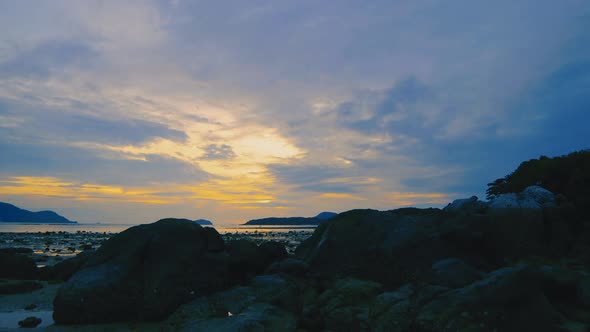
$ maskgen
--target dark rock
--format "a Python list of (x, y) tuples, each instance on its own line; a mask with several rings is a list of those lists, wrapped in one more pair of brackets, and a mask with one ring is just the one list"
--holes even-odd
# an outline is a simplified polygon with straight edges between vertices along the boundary
[(576, 287), (576, 293), (578, 301), (583, 305), (587, 307), (590, 307), (590, 277), (585, 277), (579, 281)]
[(298, 259), (289, 258), (281, 260), (274, 263), (265, 271), (269, 274), (273, 274), (280, 273), (288, 274), (296, 276), (304, 276), (309, 270), (309, 265), (303, 261)]
[(375, 282), (350, 278), (338, 280), (327, 290), (321, 294), (311, 308), (308, 308), (308, 313), (312, 312), (319, 316), (319, 319), (323, 321), (323, 326), (325, 330), (340, 331), (357, 331), (368, 330), (369, 322), (370, 303), (373, 299), (382, 289), (382, 285)]
[(204, 227), (204, 230), (206, 235), (207, 251), (212, 252), (220, 252), (224, 250), (225, 249), (225, 245), (223, 239), (215, 229), (211, 227)]
[(287, 332), (296, 330), (297, 324), (296, 317), (290, 313), (284, 311), (272, 305), (263, 303), (257, 303), (248, 307), (240, 313), (222, 318), (213, 318), (190, 321), (180, 328), (181, 331), (225, 331), (229, 332), (236, 331), (283, 331)]
[(288, 255), (285, 248), (282, 244), (273, 241), (265, 242), (258, 247), (253, 241), (242, 239), (228, 241), (227, 248), (230, 257), (232, 276), (236, 279), (241, 280), (245, 280), (263, 272), (269, 265), (276, 261), (284, 258)]
[(371, 305), (371, 310), (370, 323), (372, 331), (414, 331), (418, 330), (415, 320), (419, 307), (430, 301), (438, 295), (450, 289), (441, 286), (427, 285), (429, 284), (419, 286), (411, 284), (406, 284), (395, 291), (383, 293), (377, 296)]
[(440, 295), (419, 310), (416, 319), (421, 329), (428, 331), (450, 330), (455, 331), (464, 330), (485, 331), (489, 330), (508, 331), (534, 330), (539, 331), (558, 331), (563, 319), (544, 295), (542, 289), (541, 277), (536, 270), (524, 265), (519, 266), (503, 268), (489, 274), (486, 278), (460, 289), (449, 291)]
[(252, 277), (263, 270), (264, 263), (259, 255), (258, 247), (254, 242), (243, 239), (239, 239), (237, 240), (232, 240), (227, 243), (227, 251), (230, 257), (230, 270), (233, 279), (244, 281)]
[(254, 278), (245, 286), (239, 286), (204, 297), (199, 298), (189, 303), (183, 305), (170, 316), (166, 323), (173, 325), (175, 330), (198, 331), (291, 331), (295, 329), (297, 322), (291, 304), (298, 301), (298, 295), (293, 284), (283, 277), (276, 275), (262, 275)]
[(29, 248), (15, 247), (17, 248), (0, 248), (0, 253), (11, 254), (32, 254), (33, 252), (33, 250)]
[(473, 282), (479, 279), (483, 276), (483, 273), (466, 264), (464, 261), (456, 258), (448, 258), (435, 263), (432, 266), (435, 276), (435, 281), (437, 284), (453, 288), (464, 286)]
[[(464, 225), (456, 221), (456, 217), (437, 209), (400, 209), (392, 211), (355, 210), (342, 213), (318, 227), (312, 236), (297, 248), (296, 255), (310, 265), (310, 270), (317, 275), (333, 276), (344, 275), (377, 281), (389, 287), (398, 287), (414, 278), (432, 278), (431, 265), (439, 260), (452, 256), (471, 255), (477, 251), (477, 247), (465, 251), (453, 242), (446, 239), (444, 235), (460, 228)], [(480, 216), (468, 220), (468, 217), (461, 217), (465, 219), (465, 229), (460, 229), (460, 233), (469, 233), (481, 225)]]
[(540, 211), (546, 207), (556, 207), (556, 199), (554, 194), (544, 188), (537, 186), (529, 186), (520, 193), (509, 193), (498, 195), (491, 200), (488, 206), (490, 212), (499, 213), (503, 213), (510, 210), (523, 210)]
[(29, 311), (33, 310), (37, 308), (37, 305), (35, 304), (30, 304), (26, 306), (25, 305), (24, 309)]
[(8, 253), (0, 252), (0, 265), (3, 269), (0, 269), (0, 278), (27, 279), (35, 279), (38, 277), (38, 273), (36, 265), (34, 260), (26, 255), (13, 253)]
[(87, 250), (78, 254), (74, 257), (64, 260), (52, 266), (46, 266), (39, 269), (41, 279), (46, 280), (57, 280), (66, 281), (76, 272), (81, 269), (94, 253), (95, 251), (91, 250)]
[(274, 241), (267, 241), (259, 245), (258, 249), (260, 255), (261, 255), (265, 265), (266, 266), (270, 265), (271, 263), (288, 257), (288, 254), (286, 250), (284, 245), (278, 242)]
[(23, 328), (34, 328), (40, 324), (41, 324), (42, 320), (39, 318), (32, 316), (26, 318), (25, 319), (18, 322), (18, 325)]
[(459, 199), (455, 200), (447, 205), (443, 210), (446, 212), (455, 213), (484, 213), (487, 209), (487, 203), (479, 201), (477, 196), (473, 196), (465, 199)]
[(29, 293), (35, 290), (40, 289), (44, 286), (40, 283), (32, 280), (0, 280), (0, 294), (12, 294)]
[(54, 320), (58, 323), (96, 323), (135, 320), (156, 320), (161, 319), (176, 309), (178, 305), (198, 296), (216, 291), (229, 285), (228, 255), (223, 252), (217, 252), (218, 243), (211, 232), (189, 220), (165, 219), (152, 224), (141, 225), (130, 228), (106, 241), (88, 260), (82, 269), (75, 273), (59, 290), (54, 301)]

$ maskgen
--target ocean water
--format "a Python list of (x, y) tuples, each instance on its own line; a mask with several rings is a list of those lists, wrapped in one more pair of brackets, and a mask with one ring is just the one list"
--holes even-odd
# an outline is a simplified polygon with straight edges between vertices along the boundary
[[(15, 223), (0, 223), (0, 232), (21, 233), (34, 232), (58, 232), (62, 231), (71, 233), (82, 232), (109, 233), (119, 233), (126, 229), (137, 225), (131, 224), (86, 224), (82, 223), (76, 224), (37, 224)], [(249, 226), (234, 224), (220, 224), (206, 227), (214, 227), (220, 234), (229, 233), (257, 233), (278, 232), (301, 231), (310, 232), (314, 230), (317, 225), (285, 226)]]

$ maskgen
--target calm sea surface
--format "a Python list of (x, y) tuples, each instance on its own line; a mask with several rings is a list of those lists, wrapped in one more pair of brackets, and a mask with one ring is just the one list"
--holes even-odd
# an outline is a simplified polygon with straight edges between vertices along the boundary
[[(0, 232), (13, 232), (17, 233), (30, 232), (64, 231), (73, 233), (79, 231), (106, 233), (118, 233), (128, 228), (137, 225), (129, 224), (86, 224), (82, 223), (78, 224), (32, 224), (10, 223), (0, 223)], [(212, 225), (219, 233), (268, 232), (278, 232), (301, 231), (313, 231), (316, 225), (288, 226), (248, 226), (232, 224)]]

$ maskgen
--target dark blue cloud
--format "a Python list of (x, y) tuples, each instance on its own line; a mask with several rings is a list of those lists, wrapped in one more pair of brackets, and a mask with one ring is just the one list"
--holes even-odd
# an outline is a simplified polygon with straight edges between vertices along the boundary
[(129, 186), (144, 186), (153, 183), (191, 183), (203, 181), (210, 178), (209, 174), (191, 165), (178, 160), (154, 155), (148, 155), (145, 160), (135, 160), (121, 159), (116, 155), (110, 155), (87, 149), (38, 142), (34, 144), (0, 141), (0, 176), (47, 176), (92, 183)]
[[(360, 191), (360, 189), (367, 185), (360, 183), (356, 183), (352, 180), (342, 181), (341, 178), (353, 176), (354, 172), (349, 169), (345, 169), (332, 166), (296, 165), (269, 165), (271, 172), (283, 183), (294, 185), (297, 190), (324, 193), (328, 192), (333, 193), (355, 193)], [(333, 179), (341, 179), (336, 181)]]
[(187, 137), (184, 132), (170, 128), (161, 124), (140, 119), (119, 118), (110, 119), (104, 116), (93, 115), (90, 111), (100, 107), (100, 105), (85, 104), (74, 100), (63, 100), (69, 104), (64, 111), (54, 107), (49, 107), (42, 104), (38, 106), (31, 106), (16, 103), (0, 98), (0, 115), (24, 119), (20, 126), (12, 128), (5, 128), (4, 132), (10, 131), (14, 135), (40, 140), (61, 140), (69, 142), (87, 142), (111, 144), (137, 144), (151, 139), (155, 137), (160, 137), (183, 142)]
[(0, 63), (0, 76), (9, 77), (46, 78), (50, 76), (53, 72), (60, 71), (67, 67), (73, 66), (88, 69), (98, 57), (98, 52), (87, 44), (76, 40), (55, 40), (36, 45), (33, 49), (17, 50), (13, 56)]
[[(364, 134), (375, 134), (379, 132), (394, 133), (395, 135), (406, 134), (421, 136), (420, 134), (425, 128), (425, 114), (414, 109), (418, 103), (430, 102), (434, 100), (434, 93), (431, 88), (414, 78), (408, 78), (401, 81), (386, 91), (373, 93), (362, 97), (364, 99), (359, 102), (348, 102), (341, 105), (337, 110), (340, 124), (344, 126), (358, 131)], [(369, 117), (365, 117), (361, 119), (357, 119), (360, 109), (367, 107), (363, 104), (376, 101), (376, 105), (370, 105), (372, 113)], [(396, 114), (400, 116), (400, 119), (391, 120), (387, 118)], [(432, 135), (434, 128), (427, 128)]]

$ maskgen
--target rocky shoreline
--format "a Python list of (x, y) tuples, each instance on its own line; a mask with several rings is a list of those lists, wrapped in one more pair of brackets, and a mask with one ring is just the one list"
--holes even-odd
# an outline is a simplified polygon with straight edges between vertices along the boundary
[(474, 197), (455, 201), (443, 209), (354, 210), (342, 213), (321, 225), (291, 253), (285, 247), (288, 241), (268, 241), (267, 235), (257, 234), (247, 239), (238, 234), (220, 235), (214, 229), (200, 226), (188, 220), (169, 219), (134, 227), (105, 239), (96, 237), (102, 244), (56, 264), (39, 268), (26, 253), (4, 250), (1, 258), (15, 264), (11, 274), (3, 270), (2, 278), (48, 280), (40, 286), (47, 288), (48, 283), (61, 283), (53, 302), (55, 324), (49, 330), (82, 329), (224, 331), (585, 331), (590, 325), (590, 274), (587, 267), (590, 260), (590, 226), (585, 214), (566, 200), (538, 186), (530, 186), (520, 193), (500, 195), (487, 203)]

